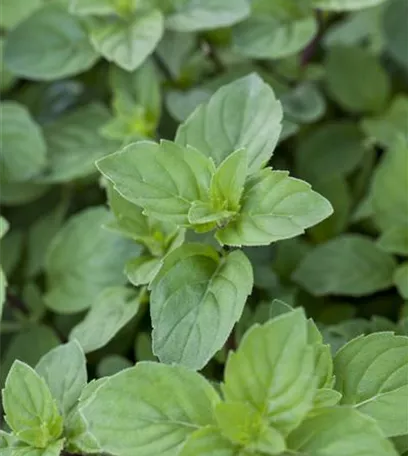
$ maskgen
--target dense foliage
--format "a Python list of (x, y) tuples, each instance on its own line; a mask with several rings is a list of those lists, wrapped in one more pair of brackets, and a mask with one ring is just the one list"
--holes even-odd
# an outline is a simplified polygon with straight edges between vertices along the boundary
[(111, 455), (116, 456), (407, 456), (408, 452), (408, 0), (1, 0), (1, 38), (1, 223), (0, 313), (2, 410), (4, 417), (0, 438), (1, 456)]

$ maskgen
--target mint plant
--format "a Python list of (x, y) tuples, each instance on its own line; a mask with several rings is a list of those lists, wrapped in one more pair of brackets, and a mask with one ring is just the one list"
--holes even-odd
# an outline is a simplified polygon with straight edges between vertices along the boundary
[(408, 432), (408, 189), (407, 0), (31, 0), (3, 1), (0, 17), (0, 125), (0, 324), (0, 456), (230, 456), (408, 456)]

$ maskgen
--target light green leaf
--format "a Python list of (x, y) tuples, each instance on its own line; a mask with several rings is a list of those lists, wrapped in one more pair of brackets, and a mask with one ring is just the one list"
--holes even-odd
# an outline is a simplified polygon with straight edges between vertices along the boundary
[(371, 139), (385, 147), (390, 147), (394, 145), (395, 139), (399, 136), (405, 137), (405, 138), (408, 143), (408, 131), (406, 127), (406, 119), (408, 116), (408, 97), (404, 95), (397, 95), (392, 102), (389, 108), (385, 112), (378, 116), (364, 119), (361, 124), (364, 131)]
[(408, 408), (402, 405), (406, 400), (408, 393), (408, 337), (397, 336), (389, 332), (381, 332), (354, 339), (339, 350), (335, 357), (334, 362), (336, 381), (336, 389), (343, 394), (342, 404), (352, 405), (361, 412), (374, 418), (381, 428), (386, 436), (396, 436), (408, 433)]
[(295, 54), (304, 48), (313, 38), (316, 34), (318, 30), (316, 19), (312, 16), (304, 17), (292, 20), (281, 20), (273, 15), (255, 15), (247, 20), (233, 27), (233, 48), (240, 54), (244, 56), (259, 59), (277, 59), (286, 57)]
[(125, 267), (125, 274), (127, 275), (128, 279), (133, 285), (138, 286), (149, 284), (154, 278), (161, 266), (161, 259), (149, 256), (142, 256), (128, 261)]
[(1, 185), (0, 201), (3, 205), (8, 206), (17, 206), (32, 202), (36, 200), (46, 193), (49, 188), (47, 185), (43, 185), (29, 182), (2, 182)]
[(80, 108), (72, 113), (66, 114), (45, 127), (45, 135), (49, 151), (50, 169), (42, 178), (42, 182), (60, 183), (86, 177), (96, 173), (95, 160), (114, 152), (118, 147), (118, 143), (104, 138), (99, 134), (99, 129), (110, 118), (107, 111), (101, 104), (93, 103)]
[(3, 217), (0, 214), (0, 239), (4, 237), (4, 235), (8, 232), (9, 228), (9, 224), (7, 220)]
[(150, 309), (153, 329), (153, 350), (162, 362), (169, 363), (176, 362), (195, 369), (201, 369), (224, 344), (234, 325), (241, 315), (247, 297), (252, 290), (253, 280), (251, 264), (245, 255), (239, 251), (235, 251), (219, 259), (217, 252), (211, 247), (198, 244), (185, 244), (169, 254), (164, 260), (163, 265), (151, 285)]
[(73, 14), (81, 16), (95, 15), (96, 16), (113, 15), (117, 13), (116, 5), (118, 5), (121, 3), (131, 3), (127, 1), (115, 0), (69, 0), (69, 11)]
[(64, 446), (64, 439), (59, 439), (61, 440), (54, 441), (48, 444), (46, 448), (36, 448), (19, 443), (13, 448), (12, 456), (60, 456)]
[(138, 254), (139, 247), (110, 233), (101, 226), (109, 220), (109, 214), (107, 210), (101, 207), (94, 207), (85, 210), (71, 217), (57, 234), (53, 240), (48, 251), (46, 262), (46, 270), (48, 287), (45, 299), (47, 306), (58, 313), (75, 313), (89, 308), (93, 303), (97, 295), (106, 287), (123, 284), (126, 280), (123, 270), (124, 265), (128, 259)]
[(0, 430), (0, 450), (2, 450), (2, 456), (13, 456), (11, 452), (17, 440), (14, 436), (13, 434)]
[(213, 159), (218, 167), (233, 151), (243, 148), (247, 150), (248, 166), (249, 172), (257, 171), (263, 164), (269, 160), (276, 145), (281, 131), (282, 109), (280, 103), (276, 100), (273, 90), (255, 74), (251, 74), (218, 89), (208, 102), (198, 107), (191, 115), (178, 129), (176, 137), (176, 143), (184, 145), (191, 145)]
[(152, 340), (150, 334), (143, 332), (138, 332), (135, 342), (134, 347), (134, 351), (135, 357), (137, 361), (157, 361), (157, 357), (153, 354), (152, 347)]
[(124, 197), (133, 203), (143, 207), (148, 214), (158, 219), (181, 225), (189, 225), (187, 214), (193, 201), (206, 201), (213, 169), (211, 161), (199, 152), (189, 147), (180, 146), (163, 139), (159, 144), (146, 141), (137, 142), (126, 147), (122, 150), (97, 162), (98, 169), (113, 183), (116, 190)]
[(43, 379), (29, 366), (19, 361), (15, 361), (7, 377), (5, 387), (2, 392), (3, 405), (5, 413), (6, 420), (15, 435), (18, 439), (35, 447), (44, 448), (51, 442), (59, 437), (62, 432), (62, 419), (58, 412), (57, 406), (52, 397), (51, 393)]
[(404, 299), (408, 299), (408, 262), (405, 262), (397, 268), (394, 274), (394, 282), (397, 288), (399, 293)]
[(390, 441), (386, 439), (375, 421), (350, 407), (336, 407), (323, 409), (304, 421), (289, 437), (288, 446), (301, 454), (317, 456), (398, 456)]
[(94, 436), (101, 452), (111, 453), (120, 456), (149, 456), (153, 455), (168, 456), (177, 456), (187, 437), (200, 428), (214, 423), (213, 412), (213, 405), (219, 401), (218, 395), (209, 383), (201, 376), (181, 366), (170, 366), (148, 362), (141, 362), (134, 367), (118, 373), (104, 382), (80, 409), (80, 413), (88, 424), (88, 433)]
[(143, 62), (154, 50), (161, 38), (163, 33), (163, 16), (159, 10), (153, 9), (149, 11), (140, 12), (134, 15), (130, 18), (95, 17), (90, 22), (90, 39), (96, 50), (102, 54), (108, 61), (112, 61), (122, 68), (128, 71), (132, 71), (139, 67)]
[(400, 141), (396, 142), (393, 148), (386, 151), (380, 163), (375, 170), (372, 179), (372, 185), (370, 194), (375, 222), (383, 230), (397, 226), (408, 226), (408, 200), (404, 191), (400, 190), (405, 188), (407, 183), (408, 163), (408, 142), (399, 137)]
[(212, 201), (215, 207), (223, 210), (238, 211), (240, 207), (241, 196), (243, 192), (246, 179), (248, 166), (247, 161), (247, 154), (245, 149), (240, 149), (227, 157), (220, 165), (213, 176), (211, 182), (210, 192)]
[(314, 183), (324, 180), (328, 180), (340, 176), (347, 176), (359, 166), (364, 158), (365, 154), (364, 137), (355, 122), (348, 121), (324, 123), (315, 128), (307, 135), (303, 137), (296, 152), (295, 156), (297, 173), (305, 179)]
[(248, 0), (224, 0), (221, 2), (217, 0), (183, 0), (176, 2), (177, 7), (166, 19), (166, 28), (177, 31), (184, 32), (198, 31), (203, 30), (220, 28), (229, 26), (242, 20), (249, 15), (250, 11)]
[(221, 435), (219, 428), (214, 426), (207, 426), (207, 427), (197, 430), (188, 437), (180, 453), (180, 456), (244, 456), (246, 453), (241, 452), (238, 446), (233, 444), (229, 439)]
[(343, 108), (354, 113), (369, 112), (377, 112), (383, 109), (388, 101), (390, 94), (390, 83), (388, 75), (377, 59), (367, 51), (359, 47), (348, 47), (332, 47), (329, 51), (325, 62), (326, 70), (326, 82), (329, 93), (334, 100)]
[(307, 321), (302, 311), (299, 309), (282, 315), (261, 326), (254, 326), (246, 333), (239, 346), (238, 351), (229, 355), (225, 370), (225, 383), (221, 386), (227, 402), (245, 402), (256, 410), (267, 420), (269, 424), (285, 435), (297, 427), (306, 416), (312, 406), (317, 387), (317, 380), (314, 375), (314, 355), (313, 350), (308, 344)]
[(106, 227), (114, 231), (131, 238), (147, 247), (153, 256), (163, 256), (169, 244), (177, 234), (177, 227), (170, 223), (164, 223), (143, 214), (143, 209), (122, 197), (119, 192), (114, 189), (112, 184), (109, 183), (107, 187), (107, 194), (110, 207), (115, 216), (116, 220), (107, 223)]
[(229, 211), (220, 209), (216, 209), (215, 203), (210, 203), (197, 201), (192, 203), (191, 207), (188, 213), (188, 219), (189, 221), (197, 232), (205, 232), (210, 231), (216, 227), (225, 225), (236, 213), (236, 212)]
[(365, 8), (369, 8), (382, 3), (387, 0), (312, 0), (315, 7), (325, 11), (350, 11), (363, 9)]
[(32, 118), (29, 112), (24, 106), (12, 101), (8, 101), (0, 103), (0, 116), (2, 120), (2, 140), (1, 145), (2, 151), (0, 165), (2, 181), (24, 181), (36, 176), (43, 170), (47, 163), (46, 154), (47, 150), (42, 131), (40, 127)]
[(1, 7), (0, 26), (6, 30), (12, 29), (31, 15), (44, 4), (43, 0), (31, 0), (27, 4), (26, 0), (2, 0)]
[(275, 171), (267, 168), (255, 174), (247, 181), (242, 198), (240, 214), (224, 228), (218, 231), (216, 237), (223, 244), (238, 246), (245, 245), (266, 245), (279, 240), (293, 237), (303, 233), (305, 229), (318, 223), (327, 217), (332, 213), (332, 207), (326, 199), (311, 189), (310, 185), (303, 181), (288, 176), (288, 171)]
[(350, 296), (362, 296), (371, 294), (375, 292), (389, 288), (392, 284), (392, 279), (396, 264), (393, 257), (380, 249), (376, 245), (372, 240), (364, 236), (355, 234), (344, 234), (324, 244), (319, 245), (308, 254), (301, 262), (292, 276), (293, 280), (312, 294), (316, 296), (322, 296), (330, 294)]
[(121, 287), (112, 287), (107, 289), (98, 295), (89, 312), (83, 321), (73, 328), (69, 336), (70, 340), (77, 340), (86, 354), (100, 348), (107, 344), (121, 328), (125, 326), (137, 313), (139, 306), (139, 298), (132, 289)]
[(380, 248), (389, 253), (400, 255), (408, 256), (408, 226), (389, 226), (381, 235), (377, 243)]
[(260, 451), (262, 454), (275, 455), (281, 454), (286, 448), (285, 439), (277, 430), (267, 425), (261, 414), (246, 403), (220, 402), (215, 409), (216, 420), (222, 434), (237, 446), (241, 446), (253, 452)]
[(166, 95), (166, 107), (173, 118), (179, 122), (184, 122), (189, 116), (199, 105), (208, 101), (212, 94), (211, 91), (207, 90), (204, 88), (193, 88), (187, 91), (175, 90), (169, 90)]
[(50, 350), (59, 345), (60, 341), (54, 331), (49, 327), (42, 324), (40, 325), (34, 325), (25, 330), (20, 332), (14, 336), (8, 345), (1, 360), (1, 367), (0, 371), (1, 385), (3, 385), (7, 374), (13, 363), (17, 359), (24, 362), (30, 366), (34, 367), (41, 357)]
[(77, 74), (90, 68), (96, 61), (98, 56), (88, 41), (86, 33), (79, 21), (60, 6), (51, 4), (37, 11), (22, 22), (8, 34), (5, 49), (5, 62), (10, 71), (21, 77), (37, 80), (54, 80)]
[(82, 349), (77, 341), (72, 341), (55, 348), (42, 357), (35, 368), (36, 372), (44, 379), (48, 386), (53, 397), (57, 402), (60, 412), (63, 416), (67, 416), (75, 405), (83, 389), (87, 383), (86, 360)]
[(408, 4), (407, 0), (393, 0), (388, 2), (383, 18), (383, 23), (386, 47), (389, 53), (393, 58), (407, 69), (408, 69), (408, 51), (407, 47), (408, 37), (408, 30), (406, 26), (406, 21), (404, 20), (408, 14)]

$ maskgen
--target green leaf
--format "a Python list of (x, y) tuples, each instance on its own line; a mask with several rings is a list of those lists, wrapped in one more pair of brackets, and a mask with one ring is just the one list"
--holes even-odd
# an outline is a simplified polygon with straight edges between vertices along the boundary
[(47, 149), (41, 129), (33, 119), (28, 111), (24, 106), (12, 101), (0, 103), (0, 116), (2, 120), (2, 135), (1, 176), (2, 180), (15, 182), (18, 181), (24, 181), (36, 176), (43, 170), (46, 165), (47, 161), (46, 157)]
[(275, 171), (267, 168), (250, 177), (247, 181), (242, 198), (241, 210), (237, 217), (224, 228), (218, 231), (216, 237), (223, 244), (238, 246), (245, 245), (266, 245), (279, 240), (293, 237), (303, 233), (305, 229), (318, 223), (327, 217), (332, 213), (332, 208), (329, 202), (319, 194), (311, 190), (310, 185), (303, 181), (288, 176), (288, 171)]
[(408, 134), (405, 121), (408, 116), (408, 97), (404, 95), (397, 95), (394, 99), (389, 107), (385, 112), (378, 116), (364, 119), (361, 124), (362, 128), (367, 135), (376, 142), (380, 143), (383, 147), (390, 147), (394, 145), (395, 139), (399, 136), (403, 136), (408, 142)]
[(4, 53), (5, 39), (4, 37), (0, 37), (0, 92), (6, 91), (8, 90), (13, 86), (16, 81), (16, 79), (12, 73), (5, 67), (4, 62)]
[(408, 226), (391, 226), (383, 232), (378, 240), (377, 245), (386, 252), (395, 254), (400, 255), (408, 256)]
[(104, 377), (108, 377), (113, 375), (132, 366), (134, 364), (122, 356), (118, 355), (110, 355), (103, 358), (99, 363), (97, 367), (97, 374), (100, 378)]
[(128, 279), (133, 285), (138, 286), (150, 284), (156, 275), (159, 270), (161, 266), (161, 259), (149, 256), (142, 256), (128, 261), (125, 267), (125, 274), (127, 275)]
[(203, 88), (194, 88), (187, 91), (173, 90), (168, 91), (166, 95), (166, 107), (173, 118), (179, 122), (184, 122), (194, 110), (200, 105), (208, 101), (212, 94), (210, 91)]
[(187, 437), (200, 428), (214, 423), (213, 412), (213, 405), (219, 401), (218, 395), (209, 383), (201, 376), (181, 366), (170, 366), (148, 362), (141, 362), (134, 367), (118, 373), (104, 382), (80, 409), (80, 413), (88, 424), (87, 432), (92, 435), (98, 443), (100, 451), (115, 454), (119, 456), (148, 456), (152, 455), (177, 456)]
[(308, 344), (307, 321), (302, 311), (298, 309), (280, 316), (261, 326), (254, 325), (246, 334), (239, 345), (238, 351), (229, 355), (225, 370), (225, 383), (221, 386), (227, 402), (245, 402), (260, 413), (267, 420), (270, 425), (285, 435), (298, 426), (313, 406), (313, 401), (317, 386), (314, 374), (314, 355), (313, 350)]
[(9, 229), (9, 224), (7, 220), (3, 217), (0, 214), (0, 238), (1, 240), (8, 231)]
[(221, 435), (220, 430), (214, 426), (207, 426), (207, 427), (197, 430), (188, 437), (185, 444), (180, 452), (180, 456), (244, 456), (244, 454), (240, 451), (238, 446), (233, 444), (229, 439)]
[(151, 285), (150, 309), (153, 329), (153, 350), (162, 362), (169, 363), (175, 362), (196, 369), (201, 369), (224, 344), (234, 325), (241, 315), (247, 297), (252, 290), (253, 280), (251, 264), (245, 255), (239, 251), (232, 252), (221, 259), (212, 247), (198, 244), (184, 244), (165, 257), (162, 267)]
[(96, 17), (92, 19), (89, 24), (91, 41), (96, 50), (102, 54), (107, 60), (115, 63), (120, 67), (128, 71), (132, 71), (139, 67), (144, 61), (154, 50), (161, 38), (163, 33), (163, 16), (159, 10), (153, 9), (149, 11), (140, 12), (129, 18)]
[(211, 182), (210, 192), (212, 201), (215, 207), (232, 211), (239, 211), (241, 196), (243, 192), (247, 174), (247, 154), (245, 149), (240, 149), (227, 157), (220, 165), (213, 176)]
[(14, 446), (12, 456), (59, 456), (63, 450), (64, 444), (64, 439), (59, 439), (61, 440), (54, 441), (48, 444), (46, 448), (36, 448), (20, 443)]
[(197, 232), (205, 232), (210, 231), (216, 227), (225, 225), (237, 213), (235, 212), (220, 209), (216, 209), (214, 203), (206, 203), (197, 201), (192, 203), (191, 207), (188, 213), (188, 219)]
[(301, 454), (317, 456), (398, 456), (390, 441), (385, 438), (375, 421), (350, 407), (336, 407), (323, 409), (305, 420), (289, 437), (288, 447)]
[(124, 284), (125, 276), (122, 271), (126, 260), (136, 255), (139, 247), (106, 231), (101, 226), (109, 220), (109, 212), (102, 207), (93, 207), (83, 211), (71, 217), (53, 239), (47, 254), (46, 269), (48, 287), (45, 297), (46, 304), (51, 309), (60, 313), (72, 313), (79, 312), (88, 308), (92, 305), (97, 295), (106, 287)]
[(143, 209), (122, 197), (119, 192), (115, 190), (111, 184), (108, 184), (107, 191), (108, 201), (111, 209), (115, 216), (116, 220), (112, 222), (107, 223), (106, 227), (138, 242), (146, 246), (153, 256), (162, 256), (165, 252), (171, 242), (177, 234), (178, 230), (176, 226), (170, 223), (164, 223), (143, 214)]
[(255, 15), (243, 22), (233, 27), (233, 45), (235, 50), (241, 55), (252, 58), (261, 59), (277, 59), (286, 57), (295, 54), (301, 50), (311, 41), (318, 31), (317, 22), (313, 15), (289, 21), (280, 19), (273, 15), (267, 15)]
[(37, 80), (52, 80), (59, 79), (80, 73), (92, 67), (97, 59), (97, 55), (88, 41), (86, 33), (79, 21), (60, 6), (51, 4), (37, 11), (22, 22), (8, 34), (5, 49), (5, 62), (10, 71), (21, 77)]
[(408, 337), (397, 336), (389, 332), (384, 332), (356, 338), (347, 344), (336, 354), (334, 362), (336, 381), (336, 389), (343, 394), (342, 404), (351, 405), (361, 412), (374, 418), (381, 428), (386, 436), (396, 436), (408, 433), (408, 408), (402, 406), (408, 394)]
[(70, 336), (70, 340), (77, 340), (86, 354), (105, 346), (115, 335), (124, 326), (136, 315), (139, 307), (139, 296), (136, 296), (133, 290), (123, 287), (112, 287), (106, 289), (98, 296), (84, 320), (72, 329)]
[(42, 6), (44, 4), (43, 0), (32, 0), (28, 3), (24, 0), (3, 0), (2, 3), (0, 22), (1, 27), (8, 30), (13, 28), (26, 19)]
[(87, 177), (97, 172), (94, 161), (117, 150), (118, 143), (103, 138), (98, 131), (109, 118), (107, 110), (100, 103), (91, 103), (71, 113), (67, 113), (55, 121), (47, 125), (44, 130), (49, 152), (50, 168), (41, 179), (42, 182), (60, 183)]
[(407, 0), (392, 0), (394, 1), (389, 1), (385, 10), (383, 18), (383, 24), (386, 48), (391, 56), (408, 70), (408, 53), (406, 44), (408, 41), (408, 31), (404, 19), (408, 13), (408, 4)]
[[(121, 0), (118, 1), (114, 0), (69, 0), (69, 11), (73, 14), (81, 16), (86, 16), (91, 15), (100, 16), (116, 14), (117, 10), (116, 5), (120, 4)], [(125, 1), (124, 3), (130, 3)]]
[(314, 183), (324, 180), (328, 180), (340, 176), (346, 176), (353, 172), (361, 163), (365, 156), (364, 136), (354, 122), (350, 121), (343, 121), (339, 122), (331, 122), (325, 123), (311, 130), (309, 134), (303, 137), (295, 156), (297, 173), (305, 179)]
[(369, 8), (382, 3), (387, 0), (312, 0), (315, 7), (325, 11), (350, 11), (363, 9), (365, 8)]
[(408, 171), (408, 142), (399, 137), (400, 141), (396, 142), (393, 148), (389, 149), (383, 156), (380, 163), (375, 170), (373, 175), (370, 195), (374, 214), (373, 214), (376, 224), (383, 230), (397, 226), (408, 226), (408, 206), (405, 192), (400, 190), (405, 188), (406, 184), (406, 178)]
[(189, 225), (187, 215), (192, 203), (197, 200), (206, 201), (213, 169), (212, 162), (199, 152), (189, 147), (180, 146), (163, 139), (159, 144), (143, 141), (129, 145), (122, 150), (98, 161), (97, 165), (99, 170), (113, 183), (116, 190), (124, 197), (133, 203), (143, 207), (148, 214), (158, 219), (171, 222), (180, 225)]
[(355, 234), (345, 234), (318, 246), (305, 256), (292, 276), (294, 281), (315, 296), (323, 296), (329, 294), (351, 296), (364, 296), (389, 288), (392, 284), (392, 279), (396, 264), (393, 257), (380, 249), (376, 245), (372, 240), (364, 236)]
[(42, 357), (35, 368), (36, 372), (44, 379), (48, 386), (53, 397), (57, 402), (60, 412), (63, 416), (67, 416), (75, 405), (83, 389), (87, 383), (86, 359), (81, 347), (77, 341), (72, 341), (55, 348)]
[(62, 430), (62, 419), (58, 412), (57, 406), (52, 397), (51, 393), (43, 379), (29, 366), (17, 360), (13, 365), (7, 377), (5, 387), (2, 392), (3, 405), (5, 413), (5, 417), (8, 424), (18, 439), (35, 447), (44, 448), (51, 442), (61, 436)]
[(217, 0), (183, 0), (174, 3), (178, 6), (166, 19), (166, 28), (177, 31), (184, 32), (198, 31), (203, 30), (220, 28), (229, 26), (242, 20), (250, 14), (250, 8), (247, 0), (224, 0), (220, 2)]
[(241, 446), (250, 451), (254, 452), (258, 451), (270, 455), (277, 455), (282, 453), (286, 448), (285, 439), (278, 431), (268, 425), (259, 412), (254, 410), (248, 403), (228, 403), (220, 402), (215, 409), (215, 414), (221, 433), (232, 442), (238, 446)]
[(273, 90), (255, 74), (251, 74), (218, 89), (208, 102), (198, 107), (184, 123), (178, 129), (175, 141), (179, 144), (193, 146), (209, 157), (211, 157), (218, 167), (233, 151), (243, 148), (247, 150), (248, 166), (249, 173), (256, 171), (270, 158), (278, 140), (281, 130), (282, 111), (281, 104), (276, 100)]
[(7, 374), (13, 363), (17, 359), (24, 362), (30, 366), (34, 367), (41, 357), (50, 350), (59, 345), (60, 342), (55, 332), (49, 327), (41, 324), (31, 326), (15, 335), (8, 345), (6, 351), (2, 354), (0, 374), (1, 381), (0, 382), (3, 386)]
[(32, 202), (36, 200), (42, 196), (49, 189), (47, 185), (43, 185), (26, 181), (28, 182), (2, 182), (1, 185), (0, 201), (3, 205), (8, 206), (16, 206)]
[(327, 88), (331, 97), (344, 109), (354, 113), (369, 112), (377, 112), (383, 109), (388, 101), (390, 94), (390, 83), (388, 75), (377, 59), (367, 51), (360, 47), (335, 47), (331, 48), (327, 56), (325, 64), (326, 68), (326, 80)]
[(405, 299), (408, 299), (408, 262), (405, 262), (397, 268), (394, 274), (394, 282), (400, 295)]

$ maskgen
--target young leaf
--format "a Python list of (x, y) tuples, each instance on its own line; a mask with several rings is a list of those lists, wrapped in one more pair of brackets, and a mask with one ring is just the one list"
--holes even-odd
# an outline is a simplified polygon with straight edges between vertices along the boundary
[(245, 255), (239, 251), (232, 252), (221, 259), (212, 247), (196, 244), (185, 244), (169, 254), (164, 260), (163, 265), (151, 285), (152, 289), (150, 307), (153, 330), (153, 350), (162, 362), (170, 363), (175, 362), (196, 369), (201, 369), (224, 344), (234, 325), (241, 315), (247, 297), (252, 290), (253, 280), (251, 264)]
[(379, 238), (377, 242), (378, 246), (386, 252), (395, 254), (400, 255), (408, 256), (408, 227), (400, 226), (392, 226), (383, 232)]
[(92, 15), (98, 16), (111, 15), (117, 13), (115, 6), (115, 2), (117, 4), (121, 3), (114, 0), (69, 0), (69, 11), (73, 14), (81, 16), (85, 16)]
[(394, 456), (398, 455), (390, 441), (386, 439), (375, 421), (350, 407), (336, 407), (323, 409), (305, 420), (288, 438), (288, 447), (292, 450), (304, 454), (316, 456)]
[(62, 417), (59, 415), (57, 406), (44, 380), (29, 366), (19, 361), (15, 361), (7, 377), (5, 387), (2, 392), (3, 405), (5, 413), (5, 417), (8, 424), (17, 438), (22, 441), (35, 447), (42, 448), (46, 448), (49, 443), (61, 436), (62, 430)]
[(199, 31), (209, 29), (214, 29), (229, 26), (240, 21), (249, 15), (250, 9), (249, 4), (247, 0), (224, 0), (221, 2), (217, 0), (183, 0), (180, 2), (172, 2), (178, 5), (174, 10), (166, 19), (166, 28), (177, 31), (184, 32)]
[(2, 181), (25, 181), (40, 174), (46, 165), (47, 161), (46, 155), (47, 149), (43, 134), (41, 128), (32, 118), (28, 110), (24, 106), (12, 101), (7, 101), (0, 104), (0, 116), (2, 120), (2, 151), (0, 165), (1, 175)]
[(86, 354), (106, 345), (115, 335), (124, 326), (136, 315), (139, 307), (139, 297), (135, 295), (133, 290), (123, 287), (112, 287), (104, 290), (97, 298), (94, 304), (83, 321), (73, 328), (70, 334), (70, 340), (77, 340)]
[(277, 455), (282, 453), (286, 448), (285, 439), (279, 432), (272, 427), (268, 426), (266, 421), (259, 412), (255, 410), (249, 405), (245, 403), (229, 403), (222, 402), (217, 405), (215, 412), (216, 419), (222, 435), (228, 438), (231, 442), (252, 452), (258, 451), (270, 455)]
[(361, 412), (370, 416), (376, 420), (386, 436), (396, 436), (408, 433), (408, 408), (402, 405), (408, 394), (408, 337), (398, 336), (388, 332), (382, 332), (354, 339), (339, 350), (334, 359), (334, 370), (336, 378), (336, 389), (343, 394), (341, 403), (353, 406)]
[(97, 165), (99, 169), (113, 184), (116, 190), (124, 197), (133, 203), (143, 207), (148, 214), (158, 219), (181, 225), (189, 225), (187, 214), (193, 201), (206, 201), (211, 178), (213, 171), (213, 167), (209, 159), (196, 150), (188, 147), (183, 147), (164, 140), (159, 144), (146, 141), (137, 142), (126, 147), (122, 150), (98, 161)]
[(232, 211), (239, 211), (241, 196), (243, 192), (246, 179), (248, 166), (247, 161), (247, 154), (245, 149), (240, 149), (229, 156), (222, 162), (212, 177), (210, 191), (211, 199), (215, 207), (218, 207)]
[(180, 456), (241, 456), (242, 454), (238, 445), (234, 444), (228, 439), (222, 435), (218, 427), (214, 426), (207, 426), (192, 433), (187, 439), (180, 453)]
[(229, 221), (237, 213), (228, 210), (216, 209), (216, 202), (207, 203), (209, 202), (194, 201), (191, 206), (188, 213), (188, 219), (191, 224), (195, 228), (197, 232), (203, 232), (210, 231), (218, 225), (221, 226)]
[(56, 441), (51, 442), (44, 448), (35, 448), (31, 446), (26, 445), (20, 442), (16, 444), (13, 448), (13, 452), (11, 456), (60, 456), (64, 446), (64, 438)]
[(233, 31), (233, 45), (235, 50), (241, 55), (252, 58), (261, 59), (280, 59), (295, 54), (304, 48), (313, 38), (316, 34), (318, 29), (315, 17), (311, 15), (297, 19), (287, 20), (282, 20), (273, 15), (264, 15), (255, 15), (245, 21), (234, 26)]
[(262, 326), (255, 326), (247, 332), (242, 340), (237, 352), (229, 355), (225, 370), (225, 383), (221, 386), (227, 402), (245, 402), (260, 413), (271, 426), (285, 435), (298, 426), (312, 407), (317, 387), (317, 380), (314, 374), (314, 355), (313, 350), (308, 344), (307, 321), (301, 310), (295, 310), (274, 319)]
[(391, 286), (396, 263), (393, 257), (377, 247), (375, 243), (365, 236), (354, 234), (345, 234), (315, 248), (302, 260), (292, 276), (293, 280), (315, 296), (321, 296), (329, 294), (352, 296), (364, 296), (387, 288)]
[(102, 54), (107, 60), (115, 63), (120, 67), (128, 71), (133, 71), (141, 65), (145, 60), (154, 50), (161, 38), (163, 33), (163, 17), (160, 11), (155, 9), (147, 11), (142, 11), (130, 18), (123, 18), (117, 17), (112, 20), (111, 16), (103, 17), (94, 17), (89, 23), (91, 41), (96, 50)]
[(333, 98), (339, 105), (345, 109), (355, 113), (368, 112), (377, 112), (384, 108), (388, 100), (390, 93), (390, 82), (387, 74), (376, 58), (367, 51), (358, 47), (332, 47), (329, 52), (326, 61), (326, 80), (328, 91)]
[(14, 74), (28, 79), (41, 80), (53, 80), (71, 76), (86, 70), (93, 66), (98, 57), (88, 40), (86, 33), (78, 19), (71, 15), (61, 5), (51, 4), (37, 11), (22, 22), (8, 34), (5, 49), (5, 62), (7, 66)]
[(104, 207), (92, 207), (72, 216), (57, 234), (49, 248), (46, 263), (46, 269), (48, 284), (45, 300), (48, 307), (60, 313), (75, 313), (89, 308), (102, 290), (109, 286), (120, 285), (127, 280), (122, 270), (128, 258), (135, 257), (140, 249), (135, 245), (110, 233), (101, 226), (109, 220), (109, 212)]
[(394, 282), (397, 288), (399, 293), (404, 299), (408, 299), (408, 262), (405, 262), (397, 268), (394, 274)]
[(161, 266), (161, 259), (149, 256), (142, 256), (128, 261), (125, 267), (125, 273), (132, 284), (136, 286), (147, 285), (152, 281), (159, 270)]
[(289, 177), (287, 171), (275, 171), (267, 168), (254, 175), (247, 181), (242, 198), (241, 209), (237, 217), (224, 228), (217, 232), (217, 239), (223, 244), (238, 246), (245, 245), (251, 246), (258, 245), (266, 245), (279, 240), (293, 237), (303, 233), (305, 229), (323, 220), (332, 213), (332, 208), (329, 202), (319, 194), (311, 190), (310, 185), (303, 181)]
[(62, 415), (66, 417), (76, 403), (81, 393), (87, 382), (86, 360), (82, 349), (77, 341), (72, 341), (55, 348), (42, 357), (35, 368), (36, 372), (45, 380), (53, 397), (57, 402)]
[(270, 158), (278, 140), (281, 130), (282, 110), (280, 102), (276, 100), (273, 90), (255, 73), (235, 81), (218, 89), (208, 102), (199, 106), (183, 124), (177, 129), (176, 142), (182, 145), (191, 145), (213, 159), (218, 167), (233, 151), (243, 148), (247, 150), (248, 168), (250, 173), (256, 171)]
[(177, 456), (187, 437), (196, 430), (207, 425), (214, 424), (213, 407), (219, 400), (217, 393), (203, 377), (181, 366), (170, 366), (148, 362), (140, 362), (134, 367), (123, 371), (107, 379), (79, 409), (80, 413), (88, 424), (87, 433), (93, 436), (99, 447), (99, 451), (124, 456), (149, 456), (153, 455), (170, 456)]

